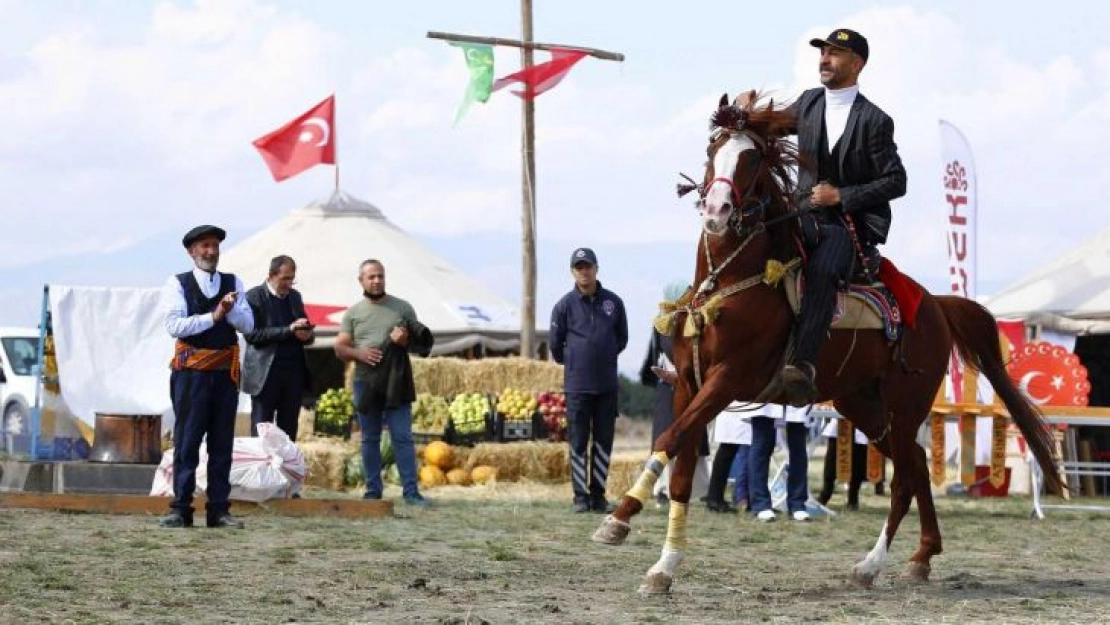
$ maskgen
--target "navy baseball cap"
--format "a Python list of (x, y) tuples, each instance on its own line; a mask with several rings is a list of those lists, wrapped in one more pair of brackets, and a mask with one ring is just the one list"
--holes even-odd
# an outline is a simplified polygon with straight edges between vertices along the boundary
[(830, 46), (848, 50), (858, 54), (866, 63), (869, 55), (869, 45), (867, 39), (854, 30), (846, 29), (838, 29), (830, 33), (826, 39), (812, 39), (809, 45), (819, 48), (826, 46)]
[(185, 248), (190, 248), (193, 243), (205, 237), (213, 236), (222, 242), (226, 236), (226, 232), (221, 228), (211, 225), (203, 225), (195, 227), (184, 236), (182, 241)]
[(589, 248), (578, 248), (571, 254), (570, 265), (572, 268), (577, 264), (581, 262), (585, 262), (595, 266), (598, 264), (596, 256), (593, 250)]

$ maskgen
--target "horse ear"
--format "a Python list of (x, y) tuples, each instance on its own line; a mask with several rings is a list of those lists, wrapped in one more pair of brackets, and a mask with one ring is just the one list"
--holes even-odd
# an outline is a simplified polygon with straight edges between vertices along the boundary
[(723, 108), (728, 106), (729, 102), (727, 93), (723, 93), (719, 101), (719, 108)]

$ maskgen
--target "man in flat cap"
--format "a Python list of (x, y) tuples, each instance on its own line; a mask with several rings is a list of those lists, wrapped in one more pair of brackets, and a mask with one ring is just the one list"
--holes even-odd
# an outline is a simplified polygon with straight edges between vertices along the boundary
[(207, 224), (191, 229), (182, 240), (195, 266), (192, 270), (172, 276), (163, 287), (164, 326), (176, 342), (171, 368), (171, 399), (175, 415), (173, 470), (174, 497), (169, 514), (159, 521), (162, 527), (189, 527), (193, 525), (193, 498), (201, 442), (206, 438), (208, 458), (208, 476), (206, 518), (208, 527), (242, 529), (243, 523), (229, 514), (230, 474), (238, 394), (240, 364), (237, 331), (244, 334), (253, 331), (254, 318), (245, 300), (242, 281), (232, 274), (218, 272), (219, 247), (226, 235), (222, 229)]
[(570, 268), (576, 286), (556, 303), (551, 314), (550, 349), (556, 362), (564, 365), (564, 379), (574, 512), (612, 512), (612, 506), (606, 499), (607, 478), (618, 410), (618, 379), (617, 360), (628, 341), (627, 317), (622, 300), (597, 280), (598, 260), (591, 248), (578, 248), (571, 253)]
[(797, 115), (796, 131), (800, 153), (815, 167), (802, 167), (798, 176), (799, 209), (815, 209), (801, 220), (808, 260), (804, 269), (805, 289), (796, 330), (794, 359), (783, 369), (782, 380), (788, 402), (797, 407), (806, 406), (817, 399), (816, 364), (833, 316), (837, 290), (846, 288), (852, 275), (865, 261), (872, 277), (877, 268), (871, 266), (878, 257), (874, 246), (886, 242), (891, 220), (890, 201), (906, 194), (906, 174), (893, 139), (894, 125), (890, 117), (860, 93), (857, 80), (869, 57), (868, 40), (854, 30), (836, 29), (824, 39), (813, 39), (809, 44), (820, 49), (819, 68), (822, 87), (805, 91), (793, 105)]

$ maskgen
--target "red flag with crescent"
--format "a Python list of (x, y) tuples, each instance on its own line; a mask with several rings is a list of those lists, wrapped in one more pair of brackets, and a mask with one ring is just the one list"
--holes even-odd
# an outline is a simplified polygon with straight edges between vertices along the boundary
[(300, 116), (277, 129), (253, 142), (277, 182), (290, 178), (318, 164), (335, 164), (335, 141), (334, 122), (335, 98), (333, 94)]
[(497, 91), (506, 86), (513, 83), (523, 83), (527, 88), (521, 91), (513, 91), (514, 94), (524, 99), (533, 99), (537, 96), (557, 86), (573, 67), (579, 61), (586, 56), (585, 52), (577, 50), (561, 49), (551, 49), (551, 61), (533, 66), (501, 78), (493, 83), (492, 91)]

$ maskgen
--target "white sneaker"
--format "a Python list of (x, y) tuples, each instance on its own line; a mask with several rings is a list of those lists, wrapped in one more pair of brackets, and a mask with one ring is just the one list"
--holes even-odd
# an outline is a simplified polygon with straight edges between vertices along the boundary
[(806, 522), (810, 521), (810, 516), (808, 512), (801, 510), (792, 513), (792, 520), (800, 522)]
[(760, 522), (765, 523), (774, 522), (776, 519), (776, 513), (772, 510), (768, 509), (759, 512), (756, 516), (756, 520)]

